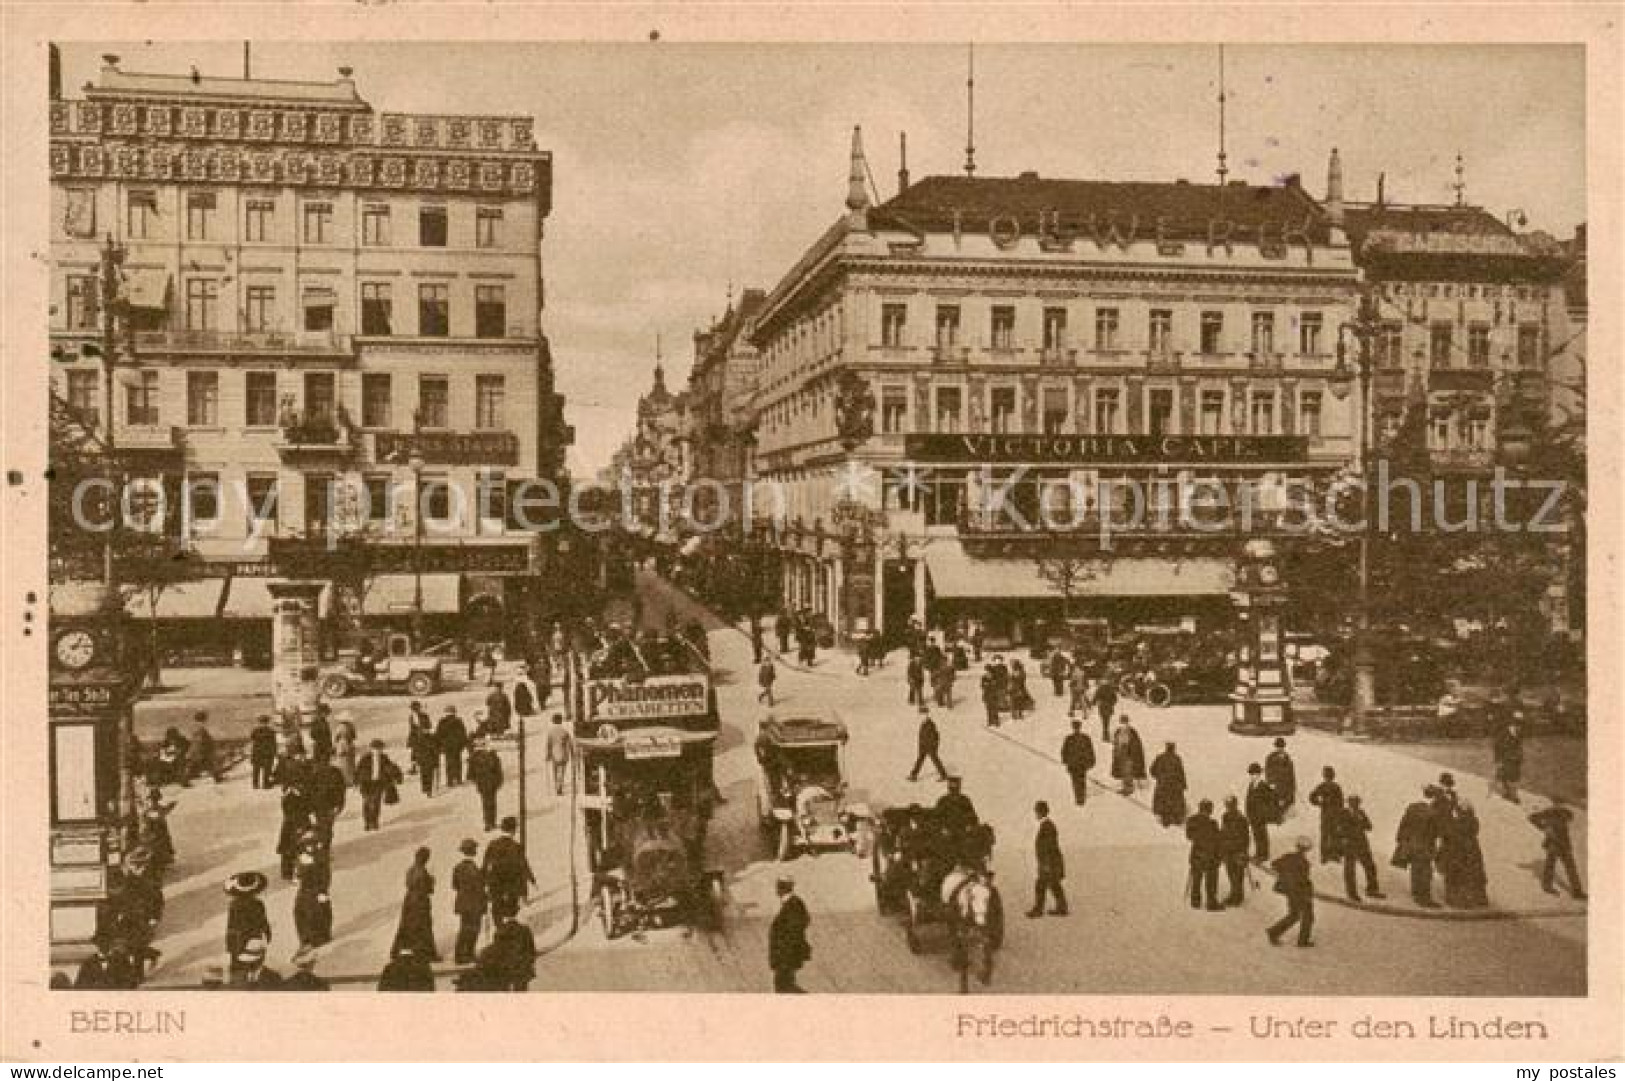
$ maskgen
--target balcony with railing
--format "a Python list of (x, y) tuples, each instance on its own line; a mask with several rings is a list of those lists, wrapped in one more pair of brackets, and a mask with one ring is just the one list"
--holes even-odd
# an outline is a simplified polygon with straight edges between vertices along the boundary
[(129, 420), (119, 424), (115, 433), (115, 444), (121, 452), (133, 452), (167, 454), (180, 454), (185, 448), (185, 430), (179, 426), (159, 424), (153, 414), (138, 414)]
[(279, 419), (280, 432), (275, 447), (286, 456), (351, 456), (358, 450), (358, 434), (344, 409), (340, 408), (335, 410), (317, 409), (285, 409)]
[(235, 331), (213, 330), (150, 330), (135, 332), (135, 344), (138, 353), (222, 354), (299, 355), (339, 357), (353, 354), (352, 337), (331, 331)]

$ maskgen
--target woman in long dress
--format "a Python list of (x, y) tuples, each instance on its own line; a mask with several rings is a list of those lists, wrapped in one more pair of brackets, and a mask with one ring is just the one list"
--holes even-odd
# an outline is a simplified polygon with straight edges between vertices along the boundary
[(1119, 792), (1124, 795), (1131, 795), (1146, 775), (1143, 745), (1137, 732), (1132, 726), (1127, 715), (1119, 718), (1119, 726), (1111, 736), (1112, 750), (1111, 775), (1120, 782)]
[(1010, 706), (1013, 718), (1020, 719), (1025, 712), (1033, 708), (1034, 703), (1027, 685), (1027, 674), (1020, 660), (1012, 660), (1010, 671)]
[(326, 848), (313, 838), (313, 843), (307, 843), (298, 858), (298, 888), (294, 902), (294, 921), (300, 947), (314, 949), (328, 944), (332, 939), (333, 917), (330, 895), (331, 874), (329, 857)]
[(1479, 823), (1471, 803), (1461, 802), (1442, 826), (1439, 862), (1445, 881), (1445, 901), (1449, 906), (1459, 908), (1487, 908), (1487, 874), (1479, 838)]
[(340, 719), (333, 736), (334, 762), (344, 776), (346, 788), (354, 786), (357, 760), (356, 740), (357, 734), (353, 723), (346, 714), (340, 714)]
[(1175, 743), (1167, 742), (1163, 752), (1159, 754), (1150, 767), (1150, 776), (1155, 782), (1152, 801), (1152, 810), (1164, 828), (1183, 824), (1186, 818), (1187, 809), (1186, 798), (1187, 780), (1182, 761), (1177, 753)]
[(408, 948), (415, 956), (437, 962), (440, 958), (433, 931), (432, 896), (435, 886), (435, 879), (428, 869), (431, 849), (421, 846), (416, 852), (413, 865), (406, 874), (405, 884), (406, 890), (392, 953)]

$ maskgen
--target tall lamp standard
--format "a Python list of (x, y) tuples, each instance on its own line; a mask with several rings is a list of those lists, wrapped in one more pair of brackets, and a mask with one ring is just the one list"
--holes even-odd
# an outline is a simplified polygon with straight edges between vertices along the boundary
[(424, 613), (423, 590), (422, 551), (424, 535), (424, 518), (425, 510), (422, 477), (425, 461), (421, 444), (421, 413), (415, 413), (412, 447), (408, 463), (413, 475), (413, 489), (416, 502), (413, 517), (414, 528), (413, 551), (414, 589), (412, 627), (414, 650), (423, 648), (423, 619)]
[[(1375, 682), (1375, 662), (1371, 638), (1370, 558), (1373, 536), (1369, 469), (1372, 452), (1371, 404), (1373, 373), (1372, 341), (1382, 328), (1373, 292), (1367, 288), (1362, 290), (1355, 320), (1340, 324), (1332, 383), (1334, 391), (1339, 397), (1346, 397), (1351, 383), (1358, 383), (1357, 411), (1359, 416), (1356, 467), (1360, 477), (1361, 516), (1358, 555), (1357, 619), (1354, 655), (1354, 681), (1352, 707), (1344, 723), (1345, 730), (1361, 730), (1376, 703)], [(1351, 335), (1357, 340), (1358, 348), (1352, 367), (1346, 340)]]

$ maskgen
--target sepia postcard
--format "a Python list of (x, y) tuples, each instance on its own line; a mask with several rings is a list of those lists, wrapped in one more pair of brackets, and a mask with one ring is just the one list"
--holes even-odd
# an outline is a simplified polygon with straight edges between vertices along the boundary
[(218, 5), (5, 6), (4, 349), (4, 867), (0, 1058), (29, 1062), (544, 1059), (1617, 1061), (1623, 1050), (1617, 598), (1621, 41), (1618, 5), (1259, 6)]

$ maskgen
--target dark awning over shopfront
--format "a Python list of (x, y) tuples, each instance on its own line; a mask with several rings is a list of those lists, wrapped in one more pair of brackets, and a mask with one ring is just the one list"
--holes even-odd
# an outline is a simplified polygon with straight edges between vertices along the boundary
[[(1235, 585), (1232, 561), (1216, 557), (1175, 558), (1128, 557), (1089, 561), (1090, 575), (1074, 586), (1074, 597), (1151, 597), (1227, 595)], [(1061, 591), (1042, 576), (1036, 559), (970, 557), (959, 545), (934, 544), (924, 552), (933, 591), (939, 599), (1061, 599)]]

